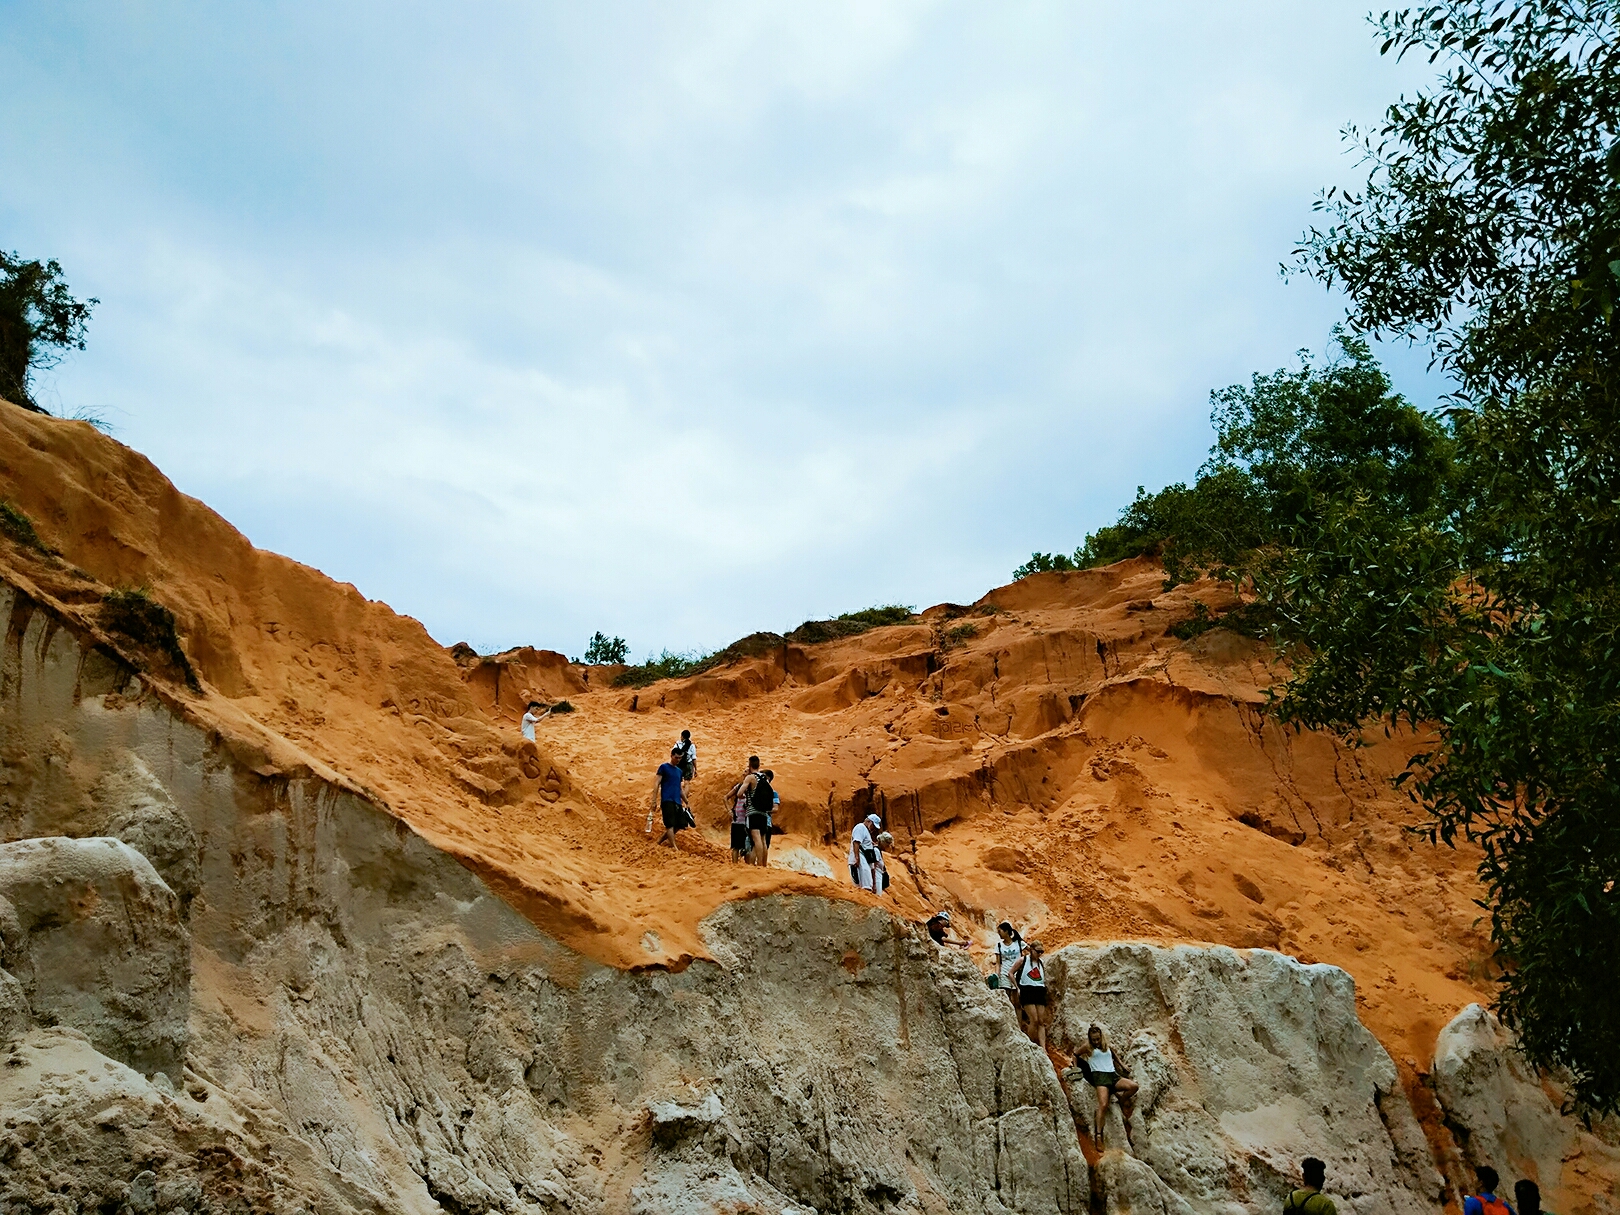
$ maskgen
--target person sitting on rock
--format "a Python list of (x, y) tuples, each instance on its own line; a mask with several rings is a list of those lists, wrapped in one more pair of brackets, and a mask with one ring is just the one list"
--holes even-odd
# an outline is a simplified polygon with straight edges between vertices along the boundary
[(1477, 1171), (1478, 1194), (1464, 1197), (1464, 1215), (1514, 1215), (1513, 1209), (1506, 1201), (1499, 1198), (1495, 1192), (1499, 1184), (1499, 1175), (1495, 1169), (1488, 1165), (1479, 1167)]
[(1325, 1162), (1309, 1156), (1302, 1163), (1303, 1187), (1290, 1192), (1284, 1204), (1284, 1215), (1336, 1215), (1336, 1205), (1321, 1192), (1325, 1179)]
[(1081, 1067), (1088, 1081), (1097, 1091), (1097, 1111), (1093, 1131), (1094, 1146), (1101, 1151), (1103, 1144), (1103, 1130), (1110, 1094), (1116, 1097), (1120, 1106), (1127, 1143), (1134, 1148), (1131, 1124), (1134, 1102), (1139, 1086), (1130, 1076), (1129, 1070), (1111, 1048), (1105, 1031), (1096, 1023), (1088, 1028), (1089, 1055), (1081, 1056)]
[(1047, 1045), (1047, 1034), (1051, 1019), (1043, 962), (1044, 947), (1040, 941), (1029, 943), (1027, 952), (1018, 965), (1018, 1000), (1026, 1034), (1044, 1051)]
[(1518, 1215), (1544, 1215), (1539, 1187), (1535, 1181), (1527, 1179), (1515, 1182), (1514, 1191), (1518, 1206)]

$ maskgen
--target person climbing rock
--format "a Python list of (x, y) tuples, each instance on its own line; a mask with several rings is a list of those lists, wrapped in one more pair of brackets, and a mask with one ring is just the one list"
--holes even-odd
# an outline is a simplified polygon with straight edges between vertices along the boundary
[(1543, 1212), (1539, 1187), (1535, 1181), (1528, 1179), (1516, 1181), (1514, 1188), (1515, 1196), (1518, 1203), (1518, 1215), (1551, 1215)]
[(771, 785), (772, 772), (766, 769), (756, 775), (750, 798), (748, 821), (749, 838), (753, 851), (753, 863), (761, 867), (768, 867), (769, 836), (771, 821), (771, 812), (774, 806), (774, 792)]
[(664, 832), (658, 843), (676, 849), (676, 834), (692, 824), (684, 793), (682, 773), (678, 763), (678, 749), (672, 749), (670, 760), (660, 765), (655, 776), (653, 795), (655, 804), (661, 809)]
[(1020, 963), (1017, 977), (1019, 1001), (1024, 1020), (1024, 1032), (1045, 1051), (1047, 1043), (1047, 1034), (1051, 1020), (1043, 958), (1044, 948), (1041, 942), (1029, 942), (1027, 953)]
[(965, 949), (969, 947), (967, 942), (947, 939), (952, 923), (949, 909), (935, 913), (925, 924), (925, 930), (936, 945), (957, 947)]
[(525, 740), (532, 742), (536, 741), (536, 724), (548, 714), (540, 712), (541, 706), (538, 701), (530, 701), (527, 706), (521, 722), (521, 733)]
[(1490, 1166), (1481, 1166), (1476, 1173), (1478, 1194), (1466, 1196), (1463, 1203), (1464, 1215), (1515, 1215), (1512, 1206), (1495, 1194), (1499, 1183), (1499, 1176), (1496, 1170)]
[(1325, 1162), (1309, 1156), (1302, 1163), (1303, 1186), (1290, 1192), (1284, 1204), (1284, 1215), (1336, 1215), (1336, 1205), (1321, 1192), (1325, 1181)]
[(876, 893), (876, 868), (878, 860), (876, 837), (881, 828), (881, 817), (874, 813), (857, 823), (852, 832), (851, 845), (848, 858), (852, 880), (856, 886)]
[(1096, 1089), (1097, 1109), (1093, 1132), (1094, 1145), (1100, 1150), (1103, 1143), (1103, 1129), (1110, 1093), (1119, 1101), (1127, 1144), (1134, 1147), (1131, 1123), (1135, 1097), (1140, 1087), (1130, 1076), (1129, 1070), (1111, 1048), (1105, 1031), (1096, 1023), (1088, 1028), (1089, 1054), (1082, 1057), (1081, 1064), (1088, 1081)]
[(674, 749), (678, 756), (677, 765), (681, 768), (684, 781), (689, 782), (696, 778), (697, 771), (696, 750), (691, 738), (690, 730), (683, 729), (681, 733), (681, 739)]
[(998, 940), (995, 947), (997, 987), (1006, 990), (1015, 1010), (1020, 1008), (1016, 974), (1025, 952), (1025, 946), (1020, 933), (1006, 920), (997, 925)]

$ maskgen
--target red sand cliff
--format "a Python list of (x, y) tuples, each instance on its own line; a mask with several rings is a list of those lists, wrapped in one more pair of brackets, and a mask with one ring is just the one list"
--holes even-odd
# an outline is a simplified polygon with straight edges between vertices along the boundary
[[(1197, 599), (1219, 600), (1213, 585), (1161, 591), (1162, 573), (1149, 561), (1023, 580), (967, 606), (930, 608), (919, 621), (816, 646), (784, 645), (762, 657), (640, 690), (603, 688), (607, 675), (535, 649), (461, 663), (415, 622), (302, 564), (257, 549), (205, 505), (178, 492), (148, 460), (88, 426), (0, 406), (0, 493), (28, 514), (58, 558), (0, 538), (0, 576), (95, 628), (107, 587), (142, 586), (172, 610), (203, 690), (159, 678), (163, 695), (220, 735), (248, 767), (266, 773), (306, 767), (366, 794), (473, 868), (545, 930), (589, 956), (616, 966), (679, 965), (704, 952), (697, 924), (722, 901), (786, 888), (861, 900), (845, 879), (729, 865), (722, 796), (752, 751), (777, 771), (787, 835), (778, 842), (777, 860), (840, 874), (850, 826), (871, 808), (883, 813), (900, 846), (890, 903), (911, 917), (944, 904), (980, 923), (1006, 914), (1054, 947), (1073, 939), (1122, 936), (1264, 946), (1344, 967), (1356, 977), (1363, 1015), (1412, 1082), (1447, 1019), (1489, 990), (1471, 855), (1433, 847), (1406, 832), (1417, 812), (1386, 783), (1405, 757), (1397, 741), (1349, 751), (1326, 737), (1289, 735), (1260, 716), (1266, 662), (1255, 643), (1218, 629), (1184, 644), (1165, 632)], [(673, 855), (644, 832), (653, 769), (684, 727), (701, 748), (694, 797), (704, 835)], [(526, 776), (516, 721), (528, 694), (568, 697), (578, 711), (546, 719)]]

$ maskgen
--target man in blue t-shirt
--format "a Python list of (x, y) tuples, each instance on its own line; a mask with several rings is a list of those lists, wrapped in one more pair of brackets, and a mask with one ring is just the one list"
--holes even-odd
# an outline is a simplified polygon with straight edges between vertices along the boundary
[(678, 747), (672, 749), (670, 760), (660, 765), (655, 776), (654, 801), (660, 804), (665, 832), (658, 842), (676, 849), (676, 833), (693, 824), (685, 799), (683, 787), (683, 772), (679, 765), (680, 751)]

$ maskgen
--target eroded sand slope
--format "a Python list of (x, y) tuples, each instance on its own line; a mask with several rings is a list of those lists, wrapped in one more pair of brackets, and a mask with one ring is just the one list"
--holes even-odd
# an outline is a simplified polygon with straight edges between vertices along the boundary
[[(235, 769), (268, 781), (315, 779), (386, 810), (465, 865), (555, 943), (617, 970), (677, 969), (714, 952), (701, 927), (724, 903), (775, 893), (817, 894), (921, 916), (946, 905), (973, 934), (1006, 915), (1054, 948), (1076, 941), (1126, 938), (1270, 948), (1350, 972), (1361, 1017), (1388, 1049), (1432, 1143), (1446, 1139), (1423, 1081), (1442, 1025), (1489, 990), (1471, 855), (1433, 847), (1409, 833), (1416, 811), (1388, 787), (1407, 744), (1379, 738), (1354, 751), (1324, 737), (1286, 734), (1261, 716), (1267, 659), (1253, 642), (1220, 629), (1183, 643), (1166, 632), (1201, 600), (1219, 609), (1226, 591), (1209, 584), (1166, 592), (1152, 561), (1027, 579), (968, 604), (931, 607), (918, 621), (816, 646), (784, 645), (691, 679), (616, 690), (609, 670), (578, 667), (543, 649), (482, 658), (439, 646), (418, 623), (305, 566), (257, 549), (203, 504), (178, 493), (147, 460), (89, 427), (0, 407), (0, 492), (34, 519), (53, 556), (0, 537), (0, 577), (57, 619), (143, 670), (143, 692), (201, 733)], [(728, 863), (723, 795), (751, 752), (777, 771), (786, 829), (769, 872)], [(677, 854), (656, 848), (644, 828), (654, 767), (684, 726), (699, 742), (702, 769), (692, 794), (704, 832)], [(137, 585), (172, 610), (199, 685), (190, 689), (162, 656), (105, 629), (104, 592)], [(840, 878), (850, 826), (875, 809), (900, 844), (889, 898), (875, 901)], [(567, 697), (577, 710), (543, 722), (538, 754), (524, 756), (516, 720), (528, 696)], [(12, 837), (65, 833), (63, 807), (44, 799)]]
[[(704, 952), (695, 925), (725, 899), (787, 889), (860, 898), (844, 881), (727, 865), (723, 795), (752, 751), (777, 771), (784, 804), (778, 859), (803, 866), (812, 851), (837, 875), (852, 822), (877, 808), (902, 850), (890, 900), (911, 915), (944, 904), (981, 919), (1008, 915), (1056, 944), (1112, 936), (1267, 946), (1342, 966), (1356, 976), (1365, 1017), (1399, 1060), (1422, 1058), (1455, 1010), (1488, 991), (1471, 855), (1433, 847), (1406, 832), (1415, 812), (1385, 781), (1405, 757), (1397, 741), (1351, 751), (1322, 736), (1292, 736), (1261, 718), (1264, 658), (1253, 642), (1218, 629), (1184, 644), (1165, 633), (1199, 597), (1219, 607), (1220, 587), (1162, 589), (1153, 562), (1038, 577), (992, 591), (976, 604), (927, 610), (920, 621), (818, 646), (792, 646), (691, 679), (631, 691), (541, 650), (460, 664), (416, 622), (299, 563), (256, 549), (206, 506), (177, 492), (148, 460), (87, 426), (4, 409), (0, 466), (8, 497), (34, 519), (56, 560), (5, 541), (0, 556), (17, 582), (94, 628), (105, 588), (142, 585), (172, 610), (204, 691), (169, 682), (166, 693), (264, 772), (309, 769), (366, 794), (475, 869), (547, 932), (609, 965), (675, 964)], [(677, 857), (654, 847), (644, 830), (652, 770), (683, 726), (694, 730), (702, 760), (693, 798), (709, 839)], [(516, 719), (526, 695), (567, 696), (579, 711), (542, 724), (540, 776), (523, 776)]]

